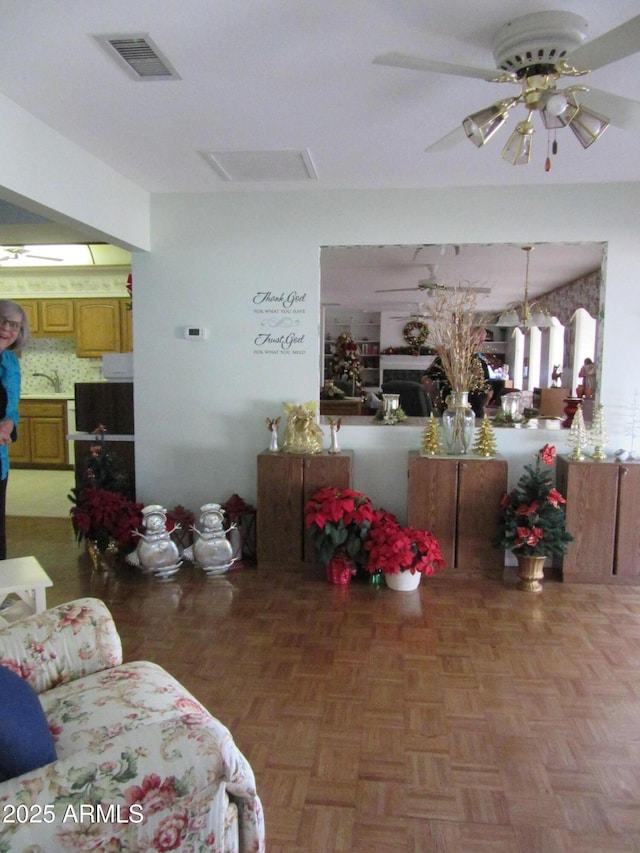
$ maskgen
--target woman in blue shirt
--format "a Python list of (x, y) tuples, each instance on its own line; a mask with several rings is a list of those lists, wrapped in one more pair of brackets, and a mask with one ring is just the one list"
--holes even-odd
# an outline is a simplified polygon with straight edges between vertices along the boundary
[(20, 364), (16, 354), (27, 342), (29, 335), (28, 321), (22, 308), (16, 303), (10, 300), (0, 300), (0, 560), (6, 559), (6, 495), (9, 467), (9, 455), (8, 448), (11, 442), (15, 440), (17, 434), (16, 429), (19, 419), (18, 408), (21, 386)]

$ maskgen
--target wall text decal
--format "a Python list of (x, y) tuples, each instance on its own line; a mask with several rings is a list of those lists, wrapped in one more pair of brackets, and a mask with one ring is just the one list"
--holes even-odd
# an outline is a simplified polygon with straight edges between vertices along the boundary
[(259, 291), (253, 297), (253, 312), (261, 328), (254, 336), (254, 355), (306, 355), (305, 339), (306, 333), (285, 330), (299, 327), (306, 314), (306, 302), (307, 294), (296, 291), (285, 292)]

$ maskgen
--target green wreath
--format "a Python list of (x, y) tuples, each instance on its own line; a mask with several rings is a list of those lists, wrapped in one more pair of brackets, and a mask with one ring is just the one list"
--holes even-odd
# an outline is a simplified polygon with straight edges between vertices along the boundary
[(427, 341), (429, 334), (429, 328), (425, 322), (418, 320), (410, 320), (405, 326), (403, 330), (403, 336), (406, 343), (414, 350), (419, 350)]

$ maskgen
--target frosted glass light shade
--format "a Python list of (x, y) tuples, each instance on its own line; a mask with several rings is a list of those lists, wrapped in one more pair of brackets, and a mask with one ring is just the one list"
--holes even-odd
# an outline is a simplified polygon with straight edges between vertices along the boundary
[(581, 144), (585, 149), (598, 139), (610, 124), (610, 120), (587, 107), (583, 105), (579, 105), (569, 125)]
[(501, 158), (512, 165), (526, 165), (530, 162), (532, 150), (533, 127), (529, 119), (519, 122), (503, 149)]
[(496, 104), (481, 110), (466, 117), (462, 123), (466, 136), (478, 147), (483, 146), (496, 132), (503, 125), (506, 120), (506, 112)]
[(575, 116), (578, 110), (578, 106), (575, 102), (570, 102), (564, 92), (553, 89), (543, 93), (540, 99), (539, 110), (541, 118), (546, 129), (555, 129), (567, 126)]
[(510, 309), (502, 312), (497, 321), (497, 326), (512, 327), (516, 327), (521, 325), (520, 319), (515, 309)]

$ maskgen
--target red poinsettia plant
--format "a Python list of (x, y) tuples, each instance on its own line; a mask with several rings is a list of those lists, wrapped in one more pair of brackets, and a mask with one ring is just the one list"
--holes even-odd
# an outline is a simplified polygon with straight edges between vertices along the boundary
[(370, 527), (369, 534), (364, 546), (368, 556), (366, 567), (371, 574), (380, 571), (386, 574), (395, 574), (405, 571), (430, 575), (444, 567), (445, 564), (437, 538), (429, 531), (401, 525), (393, 514), (382, 510), (376, 510)]
[(99, 549), (103, 550), (114, 540), (121, 549), (134, 548), (138, 540), (134, 533), (142, 526), (142, 503), (137, 503), (121, 493), (97, 486), (86, 486), (76, 491), (75, 498), (76, 504), (70, 511), (73, 528), (78, 542), (84, 539), (96, 541)]
[(309, 532), (317, 555), (322, 564), (327, 566), (336, 554), (345, 554), (358, 565), (364, 565), (366, 558), (364, 546), (374, 514), (374, 510), (369, 498), (362, 493), (354, 490), (326, 487), (315, 492), (305, 506), (305, 527)]
[(513, 491), (504, 494), (500, 502), (500, 532), (495, 544), (522, 556), (547, 556), (566, 553), (567, 545), (574, 538), (565, 528), (565, 499), (555, 487), (550, 469), (554, 466), (556, 451), (554, 446), (547, 444), (537, 453), (535, 467), (527, 464), (524, 472)]

